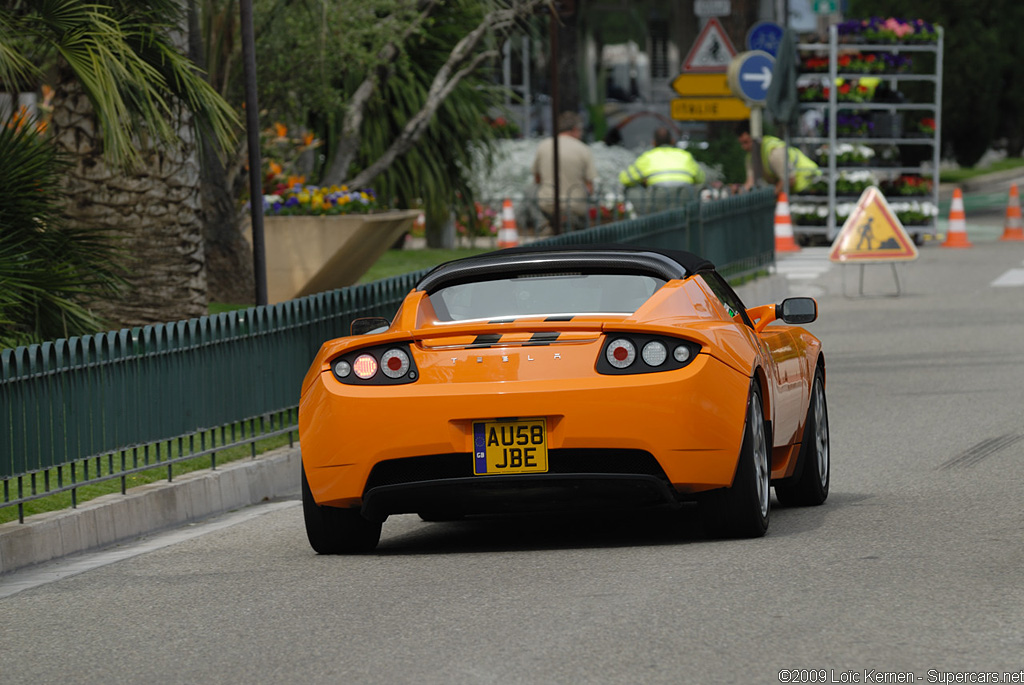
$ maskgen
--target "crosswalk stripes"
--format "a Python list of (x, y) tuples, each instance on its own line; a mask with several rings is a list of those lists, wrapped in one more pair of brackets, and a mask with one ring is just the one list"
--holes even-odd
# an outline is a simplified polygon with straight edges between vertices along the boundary
[[(775, 272), (790, 281), (799, 282), (809, 282), (815, 280), (830, 270), (834, 263), (829, 259), (830, 247), (805, 247), (795, 253), (777, 254)], [(1024, 287), (1024, 268), (1014, 268), (1006, 271), (990, 282), (990, 287), (998, 288), (1009, 287)]]
[(831, 268), (832, 263), (829, 259), (829, 247), (804, 247), (798, 253), (788, 253), (784, 256), (777, 256), (776, 272), (790, 280), (813, 280), (819, 277)]

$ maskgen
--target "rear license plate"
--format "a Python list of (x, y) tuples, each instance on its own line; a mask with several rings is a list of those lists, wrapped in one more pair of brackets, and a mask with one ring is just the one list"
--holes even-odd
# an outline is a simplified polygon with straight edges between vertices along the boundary
[(506, 421), (474, 422), (474, 475), (485, 475), (533, 473), (548, 472), (548, 460), (546, 440), (546, 418)]

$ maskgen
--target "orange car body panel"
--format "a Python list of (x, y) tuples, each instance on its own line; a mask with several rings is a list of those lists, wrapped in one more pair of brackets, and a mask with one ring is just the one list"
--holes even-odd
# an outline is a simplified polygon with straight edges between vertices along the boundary
[[(760, 378), (766, 414), (774, 427), (772, 475), (775, 479), (792, 473), (806, 414), (807, 398), (821, 344), (801, 328), (775, 324), (758, 336), (748, 325), (728, 319), (721, 304), (699, 276), (666, 282), (634, 315), (580, 315), (569, 321), (546, 321), (541, 317), (522, 317), (509, 322), (438, 322), (428, 295), (414, 290), (407, 297), (387, 332), (332, 340), (323, 345), (303, 381), (299, 415), (299, 433), (304, 467), (312, 495), (319, 505), (359, 506), (370, 471), (379, 461), (436, 454), (473, 453), (473, 421), (507, 418), (546, 417), (548, 449), (643, 449), (655, 457), (678, 493), (692, 493), (731, 485), (739, 456), (750, 378)], [(609, 376), (596, 371), (595, 364), (607, 334), (631, 331), (684, 337), (700, 344), (703, 351), (681, 370)], [(337, 381), (330, 369), (330, 360), (351, 349), (407, 340), (420, 377), (415, 382), (399, 385), (350, 385)], [(537, 332), (559, 332), (557, 343), (540, 346), (522, 345)], [(487, 349), (467, 347), (482, 331), (502, 338)]]

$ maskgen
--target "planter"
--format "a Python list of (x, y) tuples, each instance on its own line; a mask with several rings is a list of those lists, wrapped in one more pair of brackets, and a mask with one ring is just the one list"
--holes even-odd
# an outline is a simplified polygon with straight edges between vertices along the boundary
[(354, 284), (399, 237), (410, 230), (419, 210), (397, 210), (372, 214), (359, 214), (324, 216), (264, 216), (264, 224), (267, 276), (268, 302), (275, 303)]

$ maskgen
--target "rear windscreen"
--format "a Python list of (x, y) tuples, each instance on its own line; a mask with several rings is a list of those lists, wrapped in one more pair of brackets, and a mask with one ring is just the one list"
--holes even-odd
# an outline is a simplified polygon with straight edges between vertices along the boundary
[(458, 321), (476, 319), (493, 319), (522, 316), (609, 313), (633, 313), (667, 281), (646, 275), (569, 273), (563, 274), (524, 275), (515, 277), (459, 284), (443, 288), (429, 295), (431, 302), (441, 321)]

